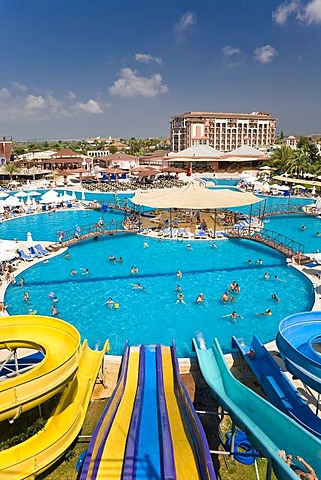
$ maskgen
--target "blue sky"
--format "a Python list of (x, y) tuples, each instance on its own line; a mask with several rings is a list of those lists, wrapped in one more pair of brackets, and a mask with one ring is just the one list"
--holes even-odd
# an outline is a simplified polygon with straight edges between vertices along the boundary
[(274, 0), (164, 0), (0, 0), (1, 41), (0, 112), (0, 135), (12, 135), (14, 139), (45, 138), (51, 139), (84, 138), (92, 136), (147, 137), (168, 135), (170, 116), (189, 111), (208, 111), (237, 112), (268, 111), (278, 119), (278, 131), (297, 134), (321, 133), (321, 64), (320, 57), (321, 35), (321, 0), (291, 0), (284, 3)]

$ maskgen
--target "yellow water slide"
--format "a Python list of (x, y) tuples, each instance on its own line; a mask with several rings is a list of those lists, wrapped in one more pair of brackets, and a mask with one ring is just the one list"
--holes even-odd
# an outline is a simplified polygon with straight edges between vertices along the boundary
[(135, 401), (138, 381), (140, 351), (140, 347), (130, 347), (130, 352), (128, 364), (126, 387), (119, 406), (113, 423), (107, 438), (101, 458), (97, 474), (96, 479), (104, 480), (108, 478), (117, 480), (121, 478), (127, 439), (134, 405)]
[(54, 413), (41, 431), (26, 441), (9, 449), (0, 452), (0, 480), (12, 480), (33, 479), (38, 474), (46, 469), (59, 458), (76, 438), (82, 426), (95, 382), (107, 347), (107, 341), (103, 351), (94, 351), (89, 348), (86, 341), (81, 345), (79, 332), (71, 325), (61, 320), (52, 317), (28, 316), (15, 316), (4, 318), (0, 329), (0, 347), (14, 349), (20, 347), (34, 348), (43, 352), (45, 357), (39, 364), (31, 370), (19, 376), (0, 382), (0, 419), (10, 418), (16, 414), (19, 408), (25, 410), (41, 403), (62, 389), (62, 395)]
[(164, 389), (172, 438), (176, 471), (176, 476), (177, 480), (194, 479), (200, 479), (200, 475), (196, 456), (186, 422), (181, 412), (178, 400), (175, 394), (174, 385), (174, 377), (171, 351), (170, 347), (161, 346), (162, 356)]

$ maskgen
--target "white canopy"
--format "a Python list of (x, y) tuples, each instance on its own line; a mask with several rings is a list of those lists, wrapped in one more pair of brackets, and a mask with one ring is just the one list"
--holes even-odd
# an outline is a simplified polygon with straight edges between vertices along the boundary
[(59, 201), (59, 197), (57, 192), (53, 190), (49, 190), (49, 191), (42, 195), (41, 199), (41, 203), (54, 203)]
[(21, 192), (17, 192), (17, 193), (13, 195), (18, 198), (23, 198), (28, 196), (28, 194), (22, 191)]
[(1, 191), (0, 194), (0, 198), (4, 198), (8, 197), (9, 193), (6, 193)]
[(21, 204), (20, 200), (17, 198), (13, 196), (11, 196), (7, 198), (3, 203), (4, 206), (20, 206)]
[(147, 191), (136, 192), (134, 196), (131, 200), (134, 204), (148, 206), (154, 208), (173, 208), (196, 209), (208, 209), (227, 208), (252, 204), (262, 201), (262, 199), (250, 193), (246, 193), (229, 190), (212, 190), (190, 183), (188, 185), (178, 189), (169, 188), (158, 191), (151, 190)]
[(9, 240), (0, 240), (0, 252), (9, 251), (14, 251), (18, 249), (19, 248), (19, 244), (17, 242)]
[(13, 251), (3, 251), (1, 252), (0, 253), (0, 262), (6, 262), (11, 260), (15, 258), (16, 257), (16, 253)]

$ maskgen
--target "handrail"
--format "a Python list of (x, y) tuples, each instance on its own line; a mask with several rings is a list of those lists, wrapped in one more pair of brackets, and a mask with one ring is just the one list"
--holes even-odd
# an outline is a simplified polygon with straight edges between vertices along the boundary
[(306, 214), (306, 212), (301, 208), (305, 206), (302, 204), (293, 204), (283, 203), (281, 204), (276, 204), (268, 206), (264, 204), (259, 206), (255, 209), (253, 209), (252, 216), (258, 217), (260, 219), (271, 216), (277, 215), (300, 214)]
[(93, 238), (103, 235), (111, 235), (115, 233), (133, 233), (137, 230), (134, 227), (124, 228), (122, 223), (112, 220), (102, 225), (98, 223), (82, 225), (82, 226), (77, 225), (71, 230), (63, 232), (58, 232), (57, 237), (56, 245), (60, 245), (61, 247), (65, 247), (86, 239)]
[(250, 226), (243, 229), (236, 229), (226, 230), (226, 236), (232, 238), (242, 238), (254, 241), (268, 246), (274, 249), (287, 256), (287, 257), (291, 257), (299, 253), (304, 254), (304, 245), (291, 239), (280, 233), (265, 229), (261, 229), (258, 233), (254, 228)]

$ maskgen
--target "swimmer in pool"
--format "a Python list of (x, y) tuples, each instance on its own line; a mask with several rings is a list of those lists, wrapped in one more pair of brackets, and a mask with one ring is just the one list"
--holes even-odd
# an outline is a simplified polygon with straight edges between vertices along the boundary
[(259, 316), (272, 316), (272, 313), (270, 309), (266, 309), (265, 312), (259, 313), (256, 314)]
[(184, 294), (182, 293), (178, 293), (177, 297), (176, 304), (179, 303), (181, 303), (185, 304), (184, 298)]
[(29, 296), (28, 292), (25, 292), (23, 298), (26, 303), (29, 303)]
[(149, 245), (146, 241), (145, 243), (144, 241), (143, 246), (144, 249), (149, 247)]
[(268, 272), (265, 272), (264, 277), (265, 280), (268, 280), (269, 279), (269, 275)]
[(272, 294), (272, 299), (277, 302), (278, 302), (280, 301), (280, 297), (279, 299), (275, 293)]
[(274, 279), (281, 282), (286, 282), (286, 280), (281, 279), (276, 275), (275, 274)]
[(54, 315), (54, 316), (58, 315), (58, 311), (56, 306), (54, 305), (52, 305), (52, 315)]
[(204, 297), (203, 293), (200, 293), (196, 299), (196, 303), (199, 304), (204, 302), (205, 296)]
[(236, 319), (239, 318), (243, 319), (243, 317), (235, 312), (234, 310), (231, 314), (224, 315), (223, 317), (231, 317), (231, 320), (234, 322), (236, 322)]
[(178, 279), (179, 278), (182, 278), (182, 272), (179, 270), (178, 270), (176, 275)]
[(132, 284), (132, 289), (137, 289), (144, 290), (146, 289), (142, 286), (140, 285), (142, 284), (138, 283), (136, 284)]
[(176, 291), (180, 292), (182, 289), (181, 285), (177, 285), (176, 290)]
[(221, 298), (224, 304), (226, 304), (229, 299), (229, 292), (225, 292), (222, 296)]
[(88, 275), (89, 273), (89, 272), (88, 268), (80, 268), (80, 270), (84, 270), (83, 271), (82, 275)]

